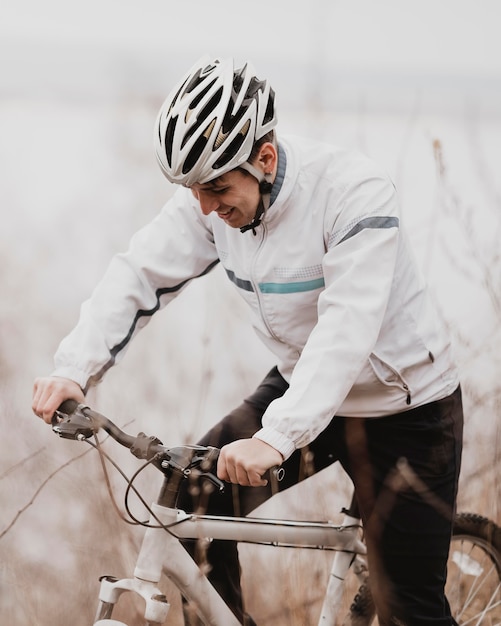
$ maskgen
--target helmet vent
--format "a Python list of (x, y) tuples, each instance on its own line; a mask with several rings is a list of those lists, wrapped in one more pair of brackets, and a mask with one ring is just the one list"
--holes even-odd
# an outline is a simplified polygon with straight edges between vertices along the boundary
[(157, 118), (158, 132), (154, 137), (157, 157), (164, 173), (171, 182), (191, 186), (194, 182), (205, 183), (249, 160), (254, 144), (274, 128), (277, 120), (274, 108), (274, 93), (267, 81), (258, 79), (251, 63), (247, 63), (238, 70), (235, 66), (233, 59), (211, 59), (206, 56), (198, 61), (172, 91), (164, 102)]
[(216, 110), (222, 96), (223, 89), (221, 86), (210, 99), (207, 103), (197, 115), (197, 121), (200, 126), (206, 120), (208, 116)]
[(266, 124), (270, 122), (274, 119), (275, 115), (274, 101), (275, 95), (274, 91), (270, 87), (270, 92), (267, 107), (263, 119), (263, 123)]
[(171, 166), (172, 160), (172, 151), (173, 141), (177, 119), (177, 117), (173, 117), (169, 119), (169, 120), (165, 134), (165, 152), (166, 156), (169, 166)]
[(236, 137), (232, 140), (228, 147), (222, 154), (214, 163), (214, 169), (218, 169), (225, 166), (232, 160), (233, 160), (238, 153), (240, 148), (245, 140), (248, 133), (251, 125), (250, 120), (247, 120), (242, 128), (238, 133)]
[(207, 127), (203, 134), (203, 135), (207, 141), (208, 140), (215, 126), (216, 122), (216, 118), (214, 118)]
[(207, 144), (207, 139), (204, 134), (198, 137), (189, 153), (186, 157), (182, 167), (183, 174), (186, 174), (191, 171), (194, 166), (197, 162), (199, 158)]
[(228, 132), (224, 132), (222, 128), (219, 131), (217, 136), (214, 142), (213, 149), (215, 150), (219, 149), (219, 148), (224, 142), (229, 133)]
[(203, 71), (199, 69), (192, 77), (186, 85), (185, 81), (186, 86), (184, 90), (185, 93), (191, 93), (197, 86), (199, 84), (203, 81), (203, 77), (201, 75)]
[[(199, 130), (210, 114), (214, 112), (215, 106), (221, 97), (222, 89), (221, 87), (216, 93), (196, 116), (193, 123), (191, 125), (186, 131), (181, 143), (181, 148), (183, 148), (195, 133)], [(186, 124), (193, 114), (192, 106), (186, 110), (185, 117)], [(207, 133), (207, 128), (203, 134)], [(213, 131), (211, 127), (209, 131)], [(207, 135), (206, 139), (208, 139)]]
[(199, 104), (212, 87), (216, 81), (216, 79), (214, 79), (203, 89), (200, 92), (191, 102), (189, 108), (191, 109), (195, 109)]

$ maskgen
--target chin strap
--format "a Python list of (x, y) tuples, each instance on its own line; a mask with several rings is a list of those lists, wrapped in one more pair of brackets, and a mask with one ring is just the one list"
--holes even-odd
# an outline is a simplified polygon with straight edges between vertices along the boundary
[(258, 207), (255, 215), (252, 221), (248, 224), (240, 227), (240, 232), (243, 233), (247, 232), (248, 230), (252, 230), (255, 237), (256, 233), (256, 227), (260, 225), (261, 219), (265, 212), (263, 201), (261, 200)]
[(240, 228), (240, 232), (245, 234), (249, 229), (253, 231), (254, 237), (256, 234), (256, 228), (260, 225), (263, 218), (270, 205), (270, 198), (273, 185), (272, 178), (272, 173), (264, 173), (259, 170), (247, 162), (239, 166), (240, 168), (245, 170), (257, 179), (259, 183), (259, 189), (261, 197), (256, 213), (252, 221), (248, 224)]

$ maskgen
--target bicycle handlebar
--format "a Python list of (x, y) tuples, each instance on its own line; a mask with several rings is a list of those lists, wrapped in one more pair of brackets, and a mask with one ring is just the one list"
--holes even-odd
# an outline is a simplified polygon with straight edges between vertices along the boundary
[[(165, 447), (157, 437), (149, 436), (142, 432), (135, 437), (124, 432), (108, 418), (87, 406), (72, 400), (67, 400), (60, 405), (52, 420), (52, 428), (55, 433), (64, 438), (82, 441), (96, 435), (101, 428), (120, 444), (129, 449), (137, 458), (153, 462), (158, 468), (165, 473), (170, 470), (180, 472), (186, 476), (190, 474), (192, 469), (201, 469), (200, 475), (208, 479), (222, 491), (223, 483), (213, 474), (208, 471), (214, 464), (219, 456), (219, 449), (208, 446), (187, 445), (170, 448)], [(282, 481), (284, 474), (283, 468), (277, 467), (269, 470), (270, 474), (278, 481)]]
[(87, 406), (80, 404), (73, 400), (68, 400), (62, 403), (53, 417), (52, 422), (53, 430), (60, 436), (64, 438), (80, 440), (88, 438), (97, 433), (100, 428), (106, 431), (119, 443), (125, 447), (132, 448), (135, 438), (123, 432), (110, 420), (103, 415), (91, 409)]
[(52, 428), (54, 432), (63, 438), (83, 441), (95, 435), (101, 429), (108, 433), (113, 439), (131, 451), (137, 458), (150, 461), (164, 473), (173, 470), (188, 476), (193, 468), (200, 468), (204, 476), (209, 479), (221, 490), (224, 484), (215, 476), (206, 471), (217, 461), (219, 450), (213, 447), (193, 446), (188, 445), (171, 448), (166, 448), (157, 437), (149, 436), (142, 432), (135, 437), (124, 432), (108, 418), (89, 407), (71, 400), (64, 401), (56, 412), (52, 420)]

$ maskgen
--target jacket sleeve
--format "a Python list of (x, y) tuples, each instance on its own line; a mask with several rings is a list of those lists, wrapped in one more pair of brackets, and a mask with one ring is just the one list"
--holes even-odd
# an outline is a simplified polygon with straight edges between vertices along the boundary
[(323, 263), (325, 287), (318, 299), (318, 320), (309, 337), (292, 374), (289, 388), (283, 396), (270, 404), (263, 418), (263, 428), (254, 435), (275, 447), (286, 459), (296, 449), (307, 445), (328, 425), (350, 391), (376, 343), (383, 321), (394, 278), (399, 240), (399, 219), (394, 188), (390, 180), (374, 176), (349, 187), (338, 200)]
[(112, 260), (105, 274), (90, 297), (82, 306), (78, 323), (71, 333), (63, 339), (56, 353), (54, 375), (72, 379), (85, 389), (99, 381), (107, 370), (124, 355), (131, 340), (148, 322), (154, 313), (163, 307), (179, 294), (192, 278), (206, 274), (217, 264), (218, 260), (209, 223), (202, 215), (198, 206), (188, 190), (180, 188), (155, 219), (134, 235), (126, 252), (116, 255)]

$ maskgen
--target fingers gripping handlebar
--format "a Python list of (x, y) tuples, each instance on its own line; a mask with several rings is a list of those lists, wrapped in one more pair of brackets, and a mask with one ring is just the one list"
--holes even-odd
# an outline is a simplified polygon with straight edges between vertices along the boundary
[[(186, 445), (173, 448), (166, 448), (159, 439), (141, 432), (135, 437), (124, 432), (113, 423), (110, 419), (88, 407), (73, 400), (67, 400), (61, 404), (52, 419), (52, 427), (54, 432), (64, 439), (83, 440), (90, 438), (102, 429), (120, 444), (130, 449), (132, 454), (141, 459), (151, 461), (157, 457), (156, 466), (164, 472), (173, 470), (182, 473), (186, 478), (194, 469), (202, 477), (207, 478), (222, 491), (223, 483), (209, 471), (215, 464), (219, 455), (219, 450), (213, 447), (195, 446)], [(284, 470), (280, 466), (269, 470), (270, 474), (280, 482), (284, 476)]]
[(72, 400), (68, 400), (63, 403), (52, 417), (52, 430), (62, 438), (81, 440), (91, 437), (99, 428), (95, 428), (92, 422), (83, 412), (84, 406)]
[(207, 478), (222, 490), (223, 484), (219, 479), (208, 471), (216, 462), (220, 451), (214, 447), (192, 446), (187, 445), (171, 448), (165, 447), (159, 439), (141, 432), (135, 437), (124, 432), (105, 416), (84, 405), (78, 403), (72, 400), (66, 400), (58, 409), (52, 419), (52, 427), (54, 432), (64, 439), (83, 440), (90, 438), (102, 429), (120, 444), (130, 449), (131, 453), (138, 458), (149, 461), (155, 461), (155, 465), (165, 473), (171, 471), (179, 472), (186, 477), (194, 470), (202, 477)]
[(107, 432), (118, 442), (126, 447), (131, 448), (135, 440), (135, 438), (123, 432), (109, 419), (97, 412), (84, 405), (71, 400), (63, 402), (53, 417), (52, 422), (52, 428), (58, 435), (64, 438), (80, 440), (86, 439), (97, 433), (101, 428)]

